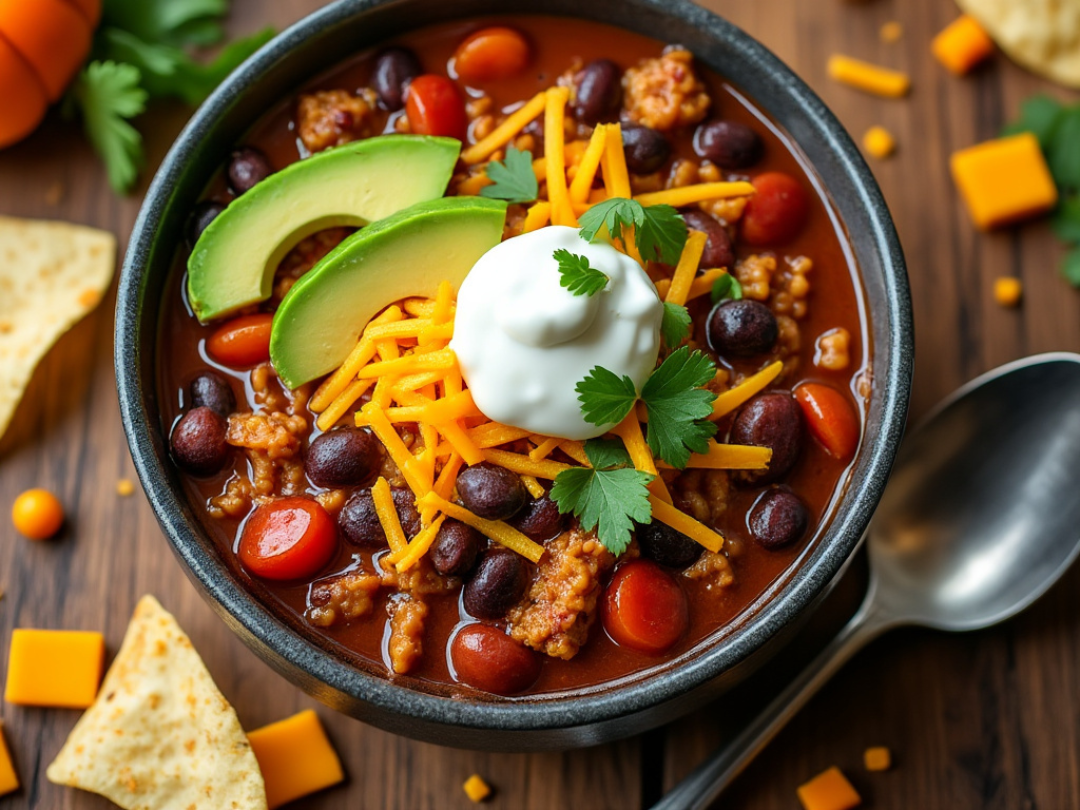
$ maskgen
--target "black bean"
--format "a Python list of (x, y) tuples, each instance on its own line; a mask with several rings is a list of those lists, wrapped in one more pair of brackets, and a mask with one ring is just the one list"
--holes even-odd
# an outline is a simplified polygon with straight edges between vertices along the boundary
[(190, 383), (189, 390), (193, 407), (208, 407), (226, 419), (235, 410), (236, 402), (233, 390), (224, 376), (214, 371), (206, 371), (201, 373)]
[(721, 356), (740, 358), (752, 357), (772, 350), (776, 344), (779, 334), (777, 319), (768, 307), (758, 301), (743, 299), (722, 302), (713, 308), (707, 320), (707, 336), (710, 347)]
[(613, 117), (618, 111), (621, 99), (621, 70), (615, 63), (607, 59), (600, 59), (589, 63), (575, 77), (576, 86), (575, 117), (586, 124), (593, 125)]
[(197, 204), (189, 216), (185, 228), (186, 239), (189, 250), (193, 249), (202, 233), (208, 226), (226, 207), (222, 204), (212, 201), (204, 201)]
[(415, 54), (410, 50), (398, 47), (392, 47), (384, 50), (377, 56), (372, 81), (372, 85), (379, 97), (381, 103), (387, 110), (394, 111), (401, 109), (404, 102), (405, 87), (407, 82), (424, 72)]
[(260, 151), (252, 147), (242, 147), (231, 154), (227, 172), (229, 186), (235, 195), (242, 195), (263, 180), (272, 173), (272, 169), (266, 156)]
[[(364, 489), (353, 494), (345, 504), (338, 516), (339, 526), (345, 539), (353, 545), (370, 548), (379, 548), (387, 546), (387, 540), (378, 517), (370, 490)], [(420, 517), (415, 507), (414, 497), (410, 491), (403, 489), (393, 489), (392, 494), (400, 522), (407, 537), (415, 536), (421, 530)]]
[(767, 471), (743, 474), (740, 480), (763, 483), (775, 481), (783, 477), (793, 468), (801, 453), (804, 439), (804, 427), (801, 409), (788, 392), (771, 392), (755, 396), (740, 410), (733, 422), (730, 434), (730, 442), (737, 444), (770, 447), (774, 451)]
[(533, 540), (541, 542), (551, 539), (562, 532), (566, 516), (560, 514), (556, 503), (546, 495), (528, 503), (522, 511), (511, 521), (511, 525)]
[(519, 476), (507, 469), (485, 462), (465, 468), (457, 477), (457, 487), (460, 498), (465, 507), (481, 517), (492, 520), (505, 520), (516, 514), (528, 501), (529, 496)]
[(654, 520), (647, 524), (636, 524), (635, 533), (642, 555), (662, 565), (679, 569), (685, 568), (693, 563), (700, 557), (703, 547), (688, 536), (661, 522)]
[(410, 539), (420, 532), (422, 528), (420, 515), (415, 504), (415, 496), (411, 490), (404, 488), (394, 488), (391, 493), (401, 525), (406, 535)]
[(630, 125), (622, 129), (623, 146), (628, 169), (631, 173), (639, 175), (649, 174), (660, 169), (670, 156), (670, 145), (662, 133), (646, 126)]
[(477, 530), (455, 519), (446, 519), (439, 529), (431, 549), (431, 560), (436, 570), (441, 574), (449, 576), (464, 576), (471, 571), (480, 552), (486, 543), (485, 539)]
[(209, 476), (221, 470), (228, 458), (230, 449), (226, 440), (227, 422), (221, 415), (208, 407), (203, 406), (194, 408), (183, 415), (174, 427), (170, 439), (172, 454), (177, 464), (190, 473), (200, 476)]
[(723, 168), (731, 170), (749, 168), (760, 160), (764, 151), (764, 142), (754, 130), (742, 123), (724, 120), (716, 120), (700, 124), (694, 135), (694, 146), (696, 153)]
[(322, 434), (312, 441), (307, 453), (306, 468), (309, 479), (317, 486), (331, 488), (361, 485), (371, 479), (381, 466), (382, 454), (379, 441), (368, 430), (350, 426), (343, 426)]
[(704, 232), (707, 236), (707, 241), (698, 268), (699, 274), (707, 269), (720, 268), (733, 268), (735, 260), (734, 252), (731, 238), (727, 230), (717, 219), (701, 210), (689, 210), (681, 213), (689, 229)]
[(800, 540), (805, 534), (810, 522), (809, 510), (800, 498), (786, 489), (771, 489), (762, 494), (752, 508), (749, 517), (748, 523), (752, 536), (760, 545), (769, 550), (776, 550), (790, 545)]
[(496, 547), (483, 555), (472, 578), (465, 584), (463, 591), (463, 603), (467, 612), (476, 618), (493, 620), (503, 618), (506, 613), (523, 595), (528, 583), (528, 573), (522, 558), (514, 552)]

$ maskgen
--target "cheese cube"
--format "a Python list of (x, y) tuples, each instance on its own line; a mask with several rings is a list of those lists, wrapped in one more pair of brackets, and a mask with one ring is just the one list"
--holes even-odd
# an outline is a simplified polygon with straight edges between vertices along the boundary
[(344, 775), (340, 762), (315, 712), (311, 710), (305, 710), (287, 719), (273, 723), (249, 733), (248, 737), (264, 777), (268, 805), (271, 810), (298, 798), (342, 782)]
[(891, 766), (891, 755), (889, 747), (868, 747), (864, 753), (864, 763), (866, 770), (873, 772), (878, 771), (887, 771)]
[(963, 75), (992, 54), (994, 49), (993, 42), (978, 22), (970, 15), (963, 15), (937, 34), (931, 44), (932, 52), (939, 62), (956, 75)]
[(851, 810), (861, 803), (860, 797), (839, 769), (833, 766), (797, 789), (798, 796), (805, 810)]
[(491, 787), (477, 774), (473, 774), (463, 785), (463, 789), (471, 801), (475, 803), (479, 803), (485, 800), (491, 793)]
[(954, 153), (951, 160), (952, 174), (976, 225), (984, 230), (1047, 212), (1055, 206), (1058, 197), (1055, 185), (1037, 139), (1032, 133), (1025, 133), (989, 141)]
[(103, 635), (96, 632), (17, 629), (12, 632), (5, 695), (5, 701), (22, 705), (70, 708), (87, 708), (94, 702), (102, 674), (105, 651)]
[(0, 797), (19, 788), (19, 783), (17, 775), (3, 736), (3, 727), (0, 723)]

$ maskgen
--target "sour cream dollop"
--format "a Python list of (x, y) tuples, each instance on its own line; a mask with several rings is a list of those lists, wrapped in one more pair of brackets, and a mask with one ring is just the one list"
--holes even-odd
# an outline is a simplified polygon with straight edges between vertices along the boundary
[[(490, 419), (541, 434), (580, 441), (604, 434), (612, 425), (594, 425), (584, 420), (575, 386), (598, 365), (620, 376), (629, 376), (639, 391), (654, 368), (659, 352), (663, 307), (652, 281), (635, 261), (606, 243), (587, 243), (572, 227), (552, 226), (506, 240), (480, 258), (463, 281), (458, 294), (453, 340), (451, 344), (477, 407)], [(574, 295), (560, 285), (561, 276), (554, 252), (561, 248), (582, 256), (610, 279), (606, 288), (592, 296)]]

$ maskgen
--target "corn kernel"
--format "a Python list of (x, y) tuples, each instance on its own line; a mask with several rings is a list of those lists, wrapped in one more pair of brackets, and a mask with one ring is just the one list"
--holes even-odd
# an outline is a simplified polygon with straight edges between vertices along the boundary
[(477, 774), (473, 774), (463, 785), (463, 789), (472, 802), (479, 803), (485, 800), (491, 793), (491, 789), (487, 783)]
[(997, 303), (1004, 307), (1014, 307), (1019, 304), (1022, 294), (1022, 283), (1019, 278), (1011, 277), (1000, 277), (994, 281), (994, 297)]
[(883, 159), (888, 157), (895, 151), (896, 143), (894, 138), (889, 131), (880, 126), (873, 126), (864, 134), (863, 141), (864, 149), (875, 158)]
[(878, 746), (867, 748), (864, 753), (864, 762), (866, 770), (871, 771), (883, 771), (888, 770), (891, 766), (891, 755), (890, 750), (886, 747)]

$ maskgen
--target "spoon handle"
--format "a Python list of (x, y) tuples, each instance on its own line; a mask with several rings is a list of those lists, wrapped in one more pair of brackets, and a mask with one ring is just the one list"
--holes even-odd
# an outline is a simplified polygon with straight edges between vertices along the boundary
[(696, 768), (659, 802), (651, 810), (704, 810), (830, 678), (861, 648), (894, 624), (881, 614), (874, 602), (872, 587), (860, 609), (821, 653), (740, 733)]

